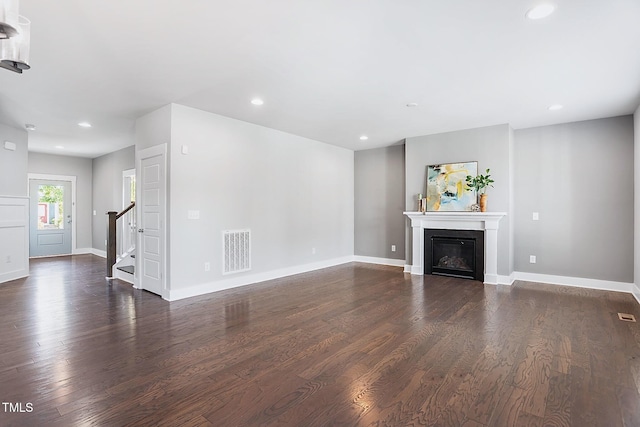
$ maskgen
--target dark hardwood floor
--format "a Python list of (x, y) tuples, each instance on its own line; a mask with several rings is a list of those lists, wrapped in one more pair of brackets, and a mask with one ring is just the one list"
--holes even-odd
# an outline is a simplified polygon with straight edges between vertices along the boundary
[(640, 426), (640, 324), (618, 321), (617, 312), (632, 313), (640, 319), (640, 308), (631, 295), (522, 282), (510, 287), (485, 286), (478, 282), (433, 276), (417, 277), (404, 274), (397, 268), (355, 263), (171, 303), (122, 282), (107, 283), (104, 278), (105, 260), (91, 255), (31, 260), (31, 277), (0, 285), (0, 426), (24, 426), (215, 426), (264, 425), (307, 426), (365, 425), (414, 426)]

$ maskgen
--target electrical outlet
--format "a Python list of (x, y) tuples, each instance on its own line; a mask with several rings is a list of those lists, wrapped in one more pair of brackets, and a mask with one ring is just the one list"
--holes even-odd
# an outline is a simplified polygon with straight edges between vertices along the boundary
[(536, 262), (536, 256), (534, 255), (530, 255), (530, 263), (535, 264)]
[(533, 212), (532, 216), (532, 220), (537, 221), (539, 220), (539, 213), (537, 212)]
[(6, 263), (11, 263), (11, 257), (9, 254), (6, 258)]
[(204, 271), (210, 271), (211, 265), (210, 267), (210, 262), (205, 262), (204, 265)]
[(396, 252), (396, 245), (391, 245), (391, 250), (392, 252)]

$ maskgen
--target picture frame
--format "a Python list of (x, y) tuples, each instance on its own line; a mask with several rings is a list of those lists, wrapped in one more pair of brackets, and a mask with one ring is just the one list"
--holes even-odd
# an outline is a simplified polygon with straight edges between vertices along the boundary
[(464, 162), (429, 165), (427, 167), (427, 189), (426, 194), (427, 212), (452, 211), (471, 211), (473, 205), (477, 203), (475, 192), (466, 185), (466, 176), (477, 176), (478, 165), (477, 161)]

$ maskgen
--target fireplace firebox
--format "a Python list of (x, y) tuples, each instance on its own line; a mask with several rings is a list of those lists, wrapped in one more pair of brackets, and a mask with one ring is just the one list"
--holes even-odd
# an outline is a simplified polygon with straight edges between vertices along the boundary
[(484, 232), (475, 230), (424, 229), (424, 273), (473, 279), (483, 281), (484, 277)]

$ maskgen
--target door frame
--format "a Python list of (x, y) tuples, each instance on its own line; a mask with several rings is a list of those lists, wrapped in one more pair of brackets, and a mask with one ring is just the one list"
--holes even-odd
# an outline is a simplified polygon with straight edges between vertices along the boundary
[[(71, 186), (72, 194), (71, 193), (72, 209), (71, 246), (71, 254), (77, 254), (77, 226), (76, 191), (76, 182), (77, 178), (76, 176), (58, 175), (33, 173), (28, 173), (27, 186), (29, 200), (31, 199), (30, 188), (30, 180), (64, 181), (71, 182)], [(31, 232), (31, 228), (29, 225), (29, 235)]]
[[(164, 169), (164, 202), (161, 206), (161, 232), (162, 240), (161, 247), (162, 253), (161, 260), (162, 264), (161, 269), (161, 298), (167, 300), (169, 295), (167, 287), (167, 226), (168, 184), (167, 151), (167, 144), (160, 144), (142, 150), (136, 151), (136, 208), (137, 226), (144, 224), (142, 216), (142, 204), (141, 190), (144, 185), (142, 174), (142, 161), (145, 159), (158, 156), (162, 156), (162, 160)], [(136, 241), (136, 250), (134, 282), (134, 288), (139, 289), (144, 289), (140, 276), (142, 256), (140, 249), (142, 247), (141, 242), (142, 234), (137, 232)]]
[[(126, 193), (125, 178), (133, 176), (137, 181), (136, 174), (136, 168), (132, 169), (127, 169), (122, 172), (122, 186), (123, 184), (122, 193), (122, 209), (125, 209), (132, 201), (125, 198)], [(128, 212), (123, 219), (121, 226), (122, 226), (122, 232), (121, 243), (124, 237), (126, 230), (124, 220), (130, 216)], [(123, 253), (124, 247), (122, 245), (118, 252), (118, 257)], [(137, 236), (134, 240), (134, 243), (137, 250)], [(133, 209), (133, 210), (129, 212), (138, 214), (136, 209)], [(136, 189), (136, 194), (134, 194), (137, 201), (137, 186)], [(136, 227), (137, 229), (137, 222)]]

